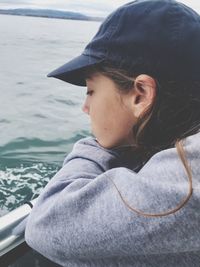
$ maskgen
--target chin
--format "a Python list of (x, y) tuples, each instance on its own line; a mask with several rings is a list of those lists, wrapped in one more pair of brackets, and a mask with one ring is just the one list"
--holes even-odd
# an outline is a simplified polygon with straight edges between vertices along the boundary
[(99, 141), (99, 143), (102, 147), (106, 149), (110, 149), (114, 147), (115, 146), (104, 144), (106, 143), (100, 143)]
[(100, 146), (101, 146), (106, 149), (111, 149), (117, 146), (123, 145), (122, 144), (122, 140), (113, 140), (113, 138), (108, 139), (110, 138), (107, 137), (103, 138), (101, 134), (97, 135), (99, 134), (95, 134), (95, 131), (93, 130), (91, 131), (94, 136), (98, 142)]
[(112, 142), (108, 142), (108, 140), (103, 140), (99, 138), (96, 137), (96, 138), (98, 142), (103, 148), (107, 149), (111, 149), (118, 145), (117, 143)]
[(94, 135), (96, 139), (99, 144), (100, 145), (104, 148), (109, 148), (110, 147), (107, 142), (104, 142), (100, 137), (99, 139), (96, 135), (92, 134)]

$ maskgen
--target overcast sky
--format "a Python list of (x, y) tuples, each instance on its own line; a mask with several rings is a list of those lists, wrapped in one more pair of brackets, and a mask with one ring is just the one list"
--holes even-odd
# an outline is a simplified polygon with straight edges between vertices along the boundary
[[(126, 3), (130, 2), (131, 1), (123, 0), (6, 0), (1, 0), (0, 3), (0, 8), (23, 8), (27, 7), (32, 8), (46, 8), (64, 10), (79, 12), (88, 15), (101, 16), (105, 16), (119, 6)], [(198, 12), (200, 13), (200, 1), (198, 0), (180, 0), (180, 2), (182, 2), (188, 5), (193, 8)]]

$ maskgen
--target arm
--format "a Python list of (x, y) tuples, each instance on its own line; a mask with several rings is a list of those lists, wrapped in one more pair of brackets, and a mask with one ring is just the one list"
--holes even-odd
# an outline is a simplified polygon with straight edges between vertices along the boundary
[(127, 203), (139, 210), (149, 213), (158, 213), (176, 207), (187, 194), (188, 190), (188, 181), (182, 164), (174, 148), (162, 151), (153, 156), (138, 173), (123, 167), (115, 167), (110, 170), (110, 163), (114, 164), (117, 157), (113, 151), (105, 150), (97, 144), (82, 140), (75, 145), (73, 150), (66, 159), (64, 166), (48, 184), (39, 198), (28, 219), (25, 235), (27, 243), (33, 248), (48, 258), (62, 265), (69, 259), (85, 259), (102, 258), (123, 257), (134, 255), (165, 253), (186, 251), (192, 247), (197, 246), (199, 241), (194, 242), (195, 230), (195, 224), (199, 223), (194, 209), (190, 208), (191, 202), (176, 213), (168, 216), (155, 218), (138, 215), (125, 206), (110, 179), (114, 181)]

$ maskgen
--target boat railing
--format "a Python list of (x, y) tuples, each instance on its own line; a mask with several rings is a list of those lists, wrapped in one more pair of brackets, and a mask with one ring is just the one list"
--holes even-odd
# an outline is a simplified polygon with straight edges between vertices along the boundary
[(36, 199), (26, 202), (21, 206), (8, 213), (0, 218), (0, 259), (6, 258), (10, 255), (13, 255), (14, 251), (20, 248), (22, 251), (22, 247), (26, 247), (25, 242), (24, 235), (24, 231), (23, 226), (20, 232), (19, 230), (17, 233), (13, 232), (13, 228), (14, 229), (21, 224), (24, 219), (28, 216), (30, 212), (32, 207), (33, 207), (37, 200), (37, 197)]

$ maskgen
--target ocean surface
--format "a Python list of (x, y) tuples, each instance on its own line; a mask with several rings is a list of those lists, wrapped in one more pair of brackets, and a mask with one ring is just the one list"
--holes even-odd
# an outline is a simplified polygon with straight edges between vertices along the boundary
[(71, 150), (74, 142), (90, 134), (89, 117), (80, 110), (86, 93), (86, 88), (74, 86), (53, 78), (45, 77), (48, 73), (74, 57), (79, 55), (96, 32), (100, 24), (100, 22), (67, 20), (43, 18), (13, 16), (9, 15), (0, 15), (0, 130), (0, 216), (21, 205), (25, 202), (38, 196), (42, 189), (58, 170), (61, 166), (64, 158)]

